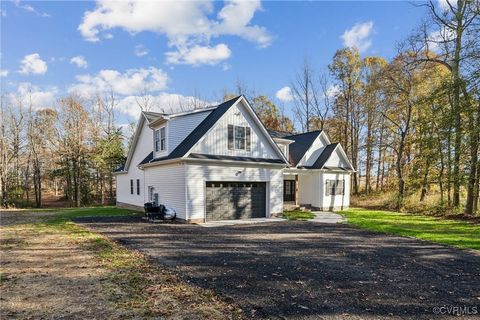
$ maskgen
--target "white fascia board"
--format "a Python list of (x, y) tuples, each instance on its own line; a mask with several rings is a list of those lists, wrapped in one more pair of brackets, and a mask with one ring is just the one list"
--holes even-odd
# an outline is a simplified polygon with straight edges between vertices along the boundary
[(139, 120), (137, 123), (137, 127), (136, 127), (131, 146), (130, 146), (125, 163), (124, 170), (126, 172), (128, 172), (128, 169), (135, 149), (140, 135), (140, 131), (142, 130), (144, 123), (144, 121), (147, 121), (143, 112), (140, 116)]
[(276, 143), (277, 141), (281, 143), (287, 144), (288, 145), (295, 142), (296, 141), (288, 139), (280, 138), (272, 138)]

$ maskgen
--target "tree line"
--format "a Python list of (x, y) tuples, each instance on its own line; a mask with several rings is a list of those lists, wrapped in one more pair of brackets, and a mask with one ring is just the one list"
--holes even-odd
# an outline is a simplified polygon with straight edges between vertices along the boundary
[[(479, 1), (461, 1), (454, 2), (446, 1), (446, 8), (438, 8), (432, 1), (420, 6), (427, 8), (429, 14), (423, 23), (406, 39), (398, 45), (396, 56), (389, 60), (378, 56), (361, 57), (356, 48), (344, 48), (337, 51), (325, 72), (318, 72), (307, 59), (292, 80), (291, 86), (294, 119), (299, 125), (298, 131), (325, 130), (333, 140), (341, 143), (357, 171), (352, 176), (352, 191), (356, 196), (395, 190), (392, 208), (403, 209), (406, 196), (418, 194), (418, 202), (423, 203), (429, 193), (439, 193), (435, 209), (439, 212), (464, 212), (469, 215), (478, 212), (480, 171), (479, 150), (480, 128), (480, 40)], [(283, 130), (292, 122), (282, 115), (271, 102), (272, 107), (251, 94), (254, 106), (270, 129)]]
[(103, 99), (98, 96), (91, 101), (86, 101), (77, 96), (72, 95), (58, 101), (58, 107), (35, 110), (32, 105), (31, 95), (27, 94), (7, 97), (3, 94), (0, 106), (0, 194), (1, 206), (29, 206), (42, 207), (43, 193), (44, 189), (56, 196), (63, 195), (65, 202), (72, 207), (95, 203), (106, 204), (114, 202), (115, 192), (113, 171), (124, 161), (125, 151), (122, 132), (115, 122), (114, 110), (116, 103), (113, 96)]
[[(292, 109), (293, 119), (289, 118), (268, 96), (246, 89), (245, 85), (237, 84), (236, 94), (245, 94), (264, 124), (270, 129), (288, 132), (301, 132), (324, 129), (332, 140), (341, 143), (356, 169), (352, 177), (352, 194), (375, 197), (382, 193), (393, 192), (391, 206), (402, 210), (407, 197), (418, 197), (418, 202), (422, 204), (430, 194), (438, 195), (434, 209), (439, 212), (464, 212), (471, 215), (478, 211), (480, 166), (479, 156), (480, 124), (480, 95), (479, 2), (460, 0), (454, 4), (448, 1), (446, 8), (440, 9), (431, 2), (424, 4), (429, 13), (423, 23), (406, 39), (397, 46), (396, 54), (392, 59), (376, 56), (362, 57), (356, 48), (340, 48), (334, 55), (326, 71), (318, 72), (307, 59), (291, 81)], [(93, 203), (109, 203), (114, 201), (115, 193), (113, 170), (124, 162), (129, 138), (118, 125), (115, 116), (117, 101), (113, 93), (86, 100), (74, 95), (59, 99), (57, 107), (34, 110), (29, 95), (20, 96), (2, 95), (0, 115), (0, 193), (3, 206), (32, 203), (36, 206), (42, 206), (42, 190), (63, 195), (69, 205), (78, 206)], [(146, 110), (156, 108), (146, 92), (137, 102), (139, 108)], [(181, 105), (182, 110), (204, 107), (204, 103), (197, 99), (192, 105)], [(232, 94), (225, 93), (223, 99), (230, 98)]]

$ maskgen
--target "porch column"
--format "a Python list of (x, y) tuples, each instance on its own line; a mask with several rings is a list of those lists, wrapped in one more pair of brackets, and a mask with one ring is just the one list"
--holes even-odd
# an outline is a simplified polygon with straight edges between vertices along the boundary
[(296, 174), (295, 177), (295, 204), (297, 207), (298, 203), (298, 174)]

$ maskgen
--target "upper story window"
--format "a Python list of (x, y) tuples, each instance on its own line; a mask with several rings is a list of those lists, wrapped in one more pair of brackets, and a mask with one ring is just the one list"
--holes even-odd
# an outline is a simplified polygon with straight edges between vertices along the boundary
[(166, 131), (165, 127), (161, 127), (160, 129), (156, 130), (155, 130), (154, 134), (155, 152), (158, 152), (166, 150)]
[(242, 150), (251, 151), (251, 131), (250, 127), (232, 125), (228, 125), (228, 149), (233, 150)]

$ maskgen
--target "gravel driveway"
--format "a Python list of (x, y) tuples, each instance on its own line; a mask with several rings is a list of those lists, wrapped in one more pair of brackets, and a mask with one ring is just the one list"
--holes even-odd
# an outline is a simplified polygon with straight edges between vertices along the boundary
[(376, 319), (387, 318), (418, 319), (447, 318), (445, 314), (436, 316), (436, 307), (467, 307), (469, 313), (480, 312), (480, 253), (452, 248), (413, 239), (385, 235), (361, 230), (344, 225), (317, 224), (306, 222), (287, 222), (207, 228), (191, 225), (169, 224), (150, 224), (142, 222), (137, 218), (116, 217), (81, 221), (86, 226), (120, 242), (130, 248), (145, 251), (155, 262), (176, 268), (178, 273), (199, 286), (214, 290), (222, 296), (239, 304), (250, 317), (274, 319)]

